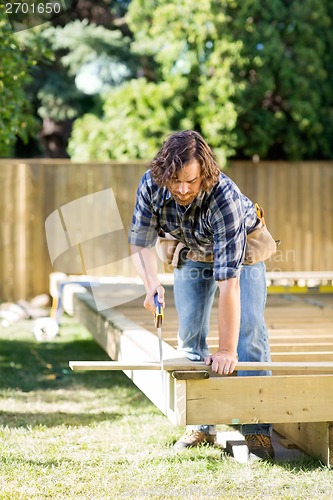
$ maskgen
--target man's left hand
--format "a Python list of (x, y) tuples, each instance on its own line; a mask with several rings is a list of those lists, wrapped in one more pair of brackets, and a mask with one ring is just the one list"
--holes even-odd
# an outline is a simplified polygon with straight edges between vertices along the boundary
[(238, 359), (237, 355), (227, 351), (222, 350), (209, 356), (205, 360), (205, 365), (212, 365), (212, 371), (221, 375), (227, 375), (231, 374), (234, 370), (237, 363), (237, 359)]

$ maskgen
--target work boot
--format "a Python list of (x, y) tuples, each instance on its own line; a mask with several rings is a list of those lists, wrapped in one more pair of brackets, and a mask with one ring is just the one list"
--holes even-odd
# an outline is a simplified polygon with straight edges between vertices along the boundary
[(175, 443), (173, 448), (177, 451), (183, 450), (183, 449), (197, 446), (201, 444), (207, 444), (212, 445), (215, 443), (216, 435), (207, 433), (199, 430), (193, 429), (188, 429), (180, 439)]
[(258, 458), (265, 460), (273, 460), (275, 456), (274, 450), (272, 444), (271, 439), (269, 436), (261, 434), (251, 434), (245, 435), (245, 439), (249, 450), (249, 453), (253, 455)]

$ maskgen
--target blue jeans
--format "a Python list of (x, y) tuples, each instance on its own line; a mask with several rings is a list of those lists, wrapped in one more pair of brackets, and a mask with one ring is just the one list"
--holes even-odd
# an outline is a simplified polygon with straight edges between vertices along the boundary
[[(210, 314), (217, 286), (213, 276), (213, 263), (195, 262), (185, 258), (174, 271), (174, 295), (179, 324), (178, 335), (178, 349), (182, 351), (187, 358), (193, 361), (200, 361), (210, 354), (206, 340), (210, 327)], [(267, 295), (265, 273), (265, 264), (261, 262), (251, 266), (243, 266), (240, 275), (241, 313), (240, 333), (238, 345), (238, 353), (239, 361), (270, 361), (270, 351), (267, 331), (264, 319), (264, 311)], [(268, 424), (247, 424), (242, 426), (242, 434), (261, 434), (270, 435), (272, 427)], [(267, 371), (239, 371), (237, 376), (256, 375), (272, 375)], [(194, 426), (206, 432), (215, 433), (215, 427), (211, 425)]]

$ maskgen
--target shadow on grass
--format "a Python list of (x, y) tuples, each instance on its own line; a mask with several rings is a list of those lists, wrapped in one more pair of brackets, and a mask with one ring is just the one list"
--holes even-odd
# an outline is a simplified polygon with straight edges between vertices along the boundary
[(8, 340), (0, 339), (0, 390), (16, 389), (25, 392), (40, 390), (67, 388), (78, 384), (88, 389), (99, 388), (111, 388), (115, 386), (125, 386), (129, 387), (134, 384), (121, 372), (109, 372), (105, 371), (87, 372), (72, 372), (67, 364), (71, 360), (110, 360), (105, 352), (98, 346), (94, 340), (77, 340), (69, 342), (56, 341), (52, 342), (38, 343), (33, 340)]
[[(74, 427), (94, 425), (106, 421), (118, 421), (131, 411), (151, 411), (151, 403), (122, 371), (99, 371), (77, 372), (71, 370), (68, 363), (72, 360), (110, 360), (107, 355), (86, 330), (69, 318), (53, 342), (36, 342), (32, 332), (32, 323), (23, 322), (7, 329), (0, 328), (0, 397), (12, 399), (16, 404), (15, 408), (9, 407), (0, 411), (0, 425), (9, 428), (26, 428), (66, 426)], [(104, 409), (99, 408), (94, 391)]]
[(29, 459), (25, 459), (21, 456), (16, 455), (12, 455), (0, 456), (0, 466), (13, 467), (21, 467), (25, 465), (32, 467), (39, 467), (48, 468), (63, 467), (64, 464), (70, 467), (75, 467), (77, 461), (67, 458), (48, 460), (43, 460), (41, 459), (37, 460)]
[(306, 472), (315, 471), (322, 468), (325, 469), (331, 468), (329, 466), (325, 466), (320, 460), (314, 457), (308, 456), (303, 457), (293, 460), (281, 462), (276, 463), (276, 465), (285, 470), (289, 472)]
[(57, 427), (63, 425), (67, 427), (71, 427), (88, 426), (107, 421), (110, 422), (123, 418), (124, 414), (115, 412), (85, 413), (52, 412), (34, 413), (25, 412), (21, 413), (7, 412), (0, 411), (0, 425), (10, 428), (14, 428)]

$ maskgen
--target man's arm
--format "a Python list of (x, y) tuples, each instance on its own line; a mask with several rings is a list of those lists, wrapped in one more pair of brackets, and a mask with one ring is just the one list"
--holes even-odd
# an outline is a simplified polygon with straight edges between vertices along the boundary
[(159, 280), (157, 270), (157, 256), (154, 248), (147, 248), (131, 245), (132, 259), (135, 267), (140, 277), (143, 281), (147, 293), (144, 303), (144, 307), (153, 313), (155, 312), (154, 295), (158, 292), (158, 300), (165, 308), (164, 297), (165, 291)]
[(220, 294), (219, 299), (218, 313), (219, 335), (219, 344), (218, 351), (206, 359), (206, 364), (212, 364), (212, 370), (217, 373), (222, 374), (228, 374), (232, 373), (237, 362), (237, 349), (240, 326), (240, 294), (239, 277), (218, 282)]

